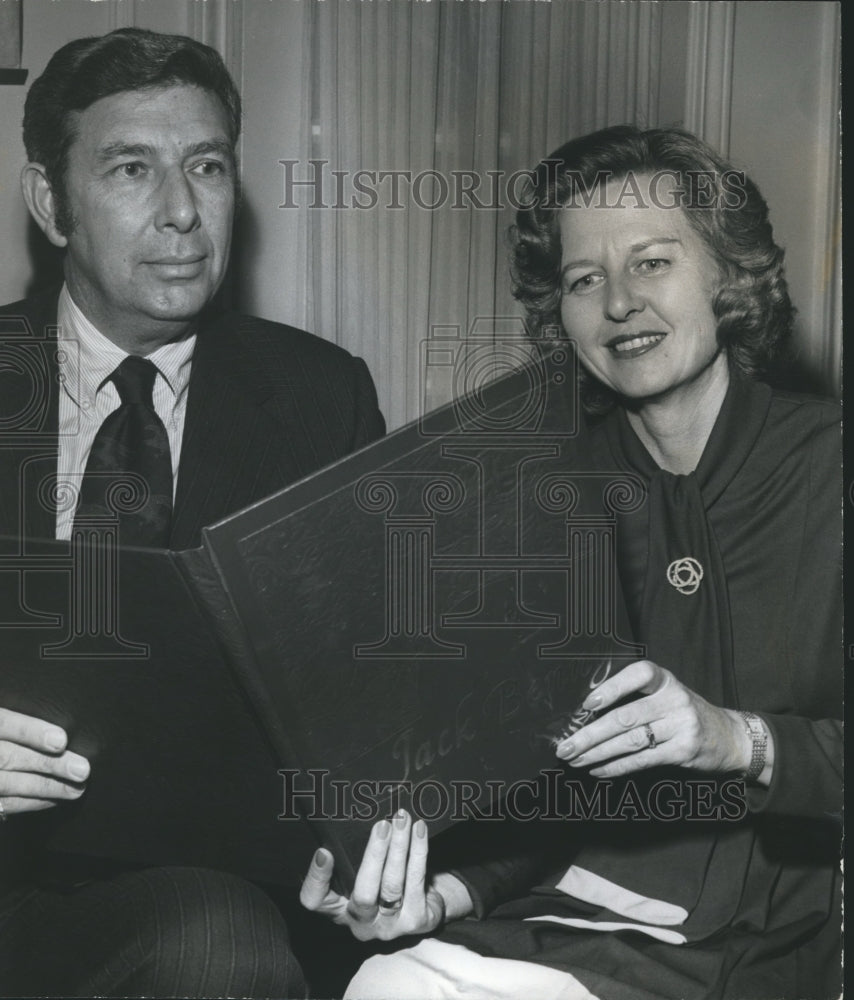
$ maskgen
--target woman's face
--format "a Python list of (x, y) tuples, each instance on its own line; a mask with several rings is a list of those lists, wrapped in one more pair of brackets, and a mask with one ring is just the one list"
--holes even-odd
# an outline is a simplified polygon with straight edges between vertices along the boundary
[(567, 335), (575, 341), (582, 362), (589, 372), (621, 396), (637, 400), (658, 397), (700, 384), (720, 353), (711, 303), (719, 283), (716, 262), (679, 207), (665, 207), (668, 198), (649, 198), (649, 177), (641, 174), (637, 179), (642, 201), (625, 192), (624, 180), (612, 180), (605, 188), (605, 198), (594, 198), (588, 206), (561, 208), (559, 225), (562, 244), (561, 316)]

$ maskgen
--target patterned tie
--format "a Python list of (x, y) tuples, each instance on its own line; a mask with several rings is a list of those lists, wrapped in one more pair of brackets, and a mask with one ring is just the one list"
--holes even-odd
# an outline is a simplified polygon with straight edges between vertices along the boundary
[(81, 527), (81, 516), (118, 517), (120, 544), (151, 547), (168, 547), (170, 530), (173, 486), (170, 447), (165, 427), (153, 408), (152, 390), (158, 370), (153, 363), (141, 357), (129, 355), (110, 376), (119, 394), (122, 405), (104, 420), (95, 437), (81, 485), (79, 502), (75, 518), (75, 527)]

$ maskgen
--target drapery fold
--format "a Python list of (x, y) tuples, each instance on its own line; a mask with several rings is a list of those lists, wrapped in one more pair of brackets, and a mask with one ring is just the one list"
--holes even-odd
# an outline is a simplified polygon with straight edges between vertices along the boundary
[(496, 317), (514, 317), (521, 336), (521, 312), (513, 300), (507, 268), (506, 233), (525, 190), (523, 172), (567, 138), (615, 122), (657, 123), (659, 20), (658, 5), (605, 4), (313, 3), (287, 15), (300, 32), (301, 101), (310, 93), (310, 120), (301, 121), (302, 136), (283, 153), (292, 180), (314, 180), (315, 184), (295, 184), (283, 196), (289, 241), (280, 264), (289, 294), (276, 318), (304, 326), (366, 358), (380, 390), (381, 404), (392, 429), (449, 399), (451, 380), (436, 375), (425, 362), (425, 342), (433, 330), (444, 339), (466, 335), (478, 319), (478, 337), (495, 336)]

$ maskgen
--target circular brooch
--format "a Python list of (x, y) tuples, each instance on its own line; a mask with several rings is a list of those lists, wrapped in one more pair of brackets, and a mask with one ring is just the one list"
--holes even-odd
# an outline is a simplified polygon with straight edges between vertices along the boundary
[(703, 568), (699, 561), (691, 557), (685, 557), (671, 561), (667, 569), (667, 580), (680, 594), (691, 595), (697, 591), (704, 574)]

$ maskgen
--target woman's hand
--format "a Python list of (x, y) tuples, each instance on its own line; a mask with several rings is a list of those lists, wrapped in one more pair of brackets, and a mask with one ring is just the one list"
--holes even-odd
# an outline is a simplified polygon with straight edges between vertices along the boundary
[(67, 736), (63, 729), (42, 720), (9, 710), (0, 708), (0, 801), (4, 815), (46, 809), (64, 800), (76, 799), (81, 795), (90, 770), (88, 761), (83, 757), (67, 749)]
[(336, 923), (348, 926), (358, 940), (388, 940), (405, 935), (430, 933), (447, 918), (462, 916), (473, 907), (464, 884), (450, 874), (439, 874), (426, 885), (426, 865), (428, 850), (427, 828), (422, 819), (412, 824), (409, 814), (401, 809), (390, 823), (384, 819), (374, 825), (349, 899), (329, 889), (334, 867), (331, 854), (322, 847), (316, 851), (300, 892), (300, 900), (307, 909), (325, 914)]
[[(669, 671), (650, 661), (645, 660), (632, 663), (597, 687), (585, 700), (582, 707), (599, 713), (597, 717), (558, 745), (557, 755), (574, 767), (590, 767), (592, 776), (609, 778), (663, 765), (675, 765), (711, 773), (745, 771), (751, 762), (752, 745), (743, 720), (737, 712), (716, 707), (686, 687)], [(632, 694), (643, 696), (616, 708), (610, 707)]]

